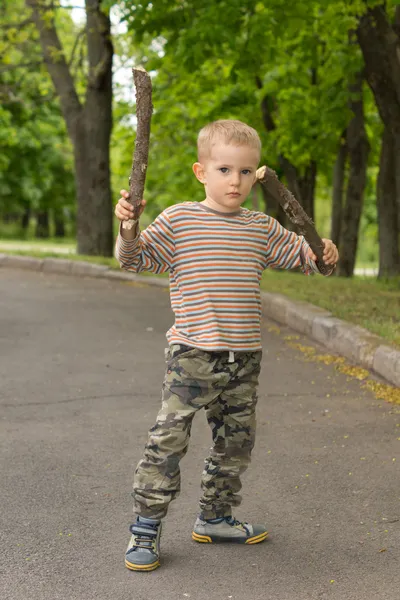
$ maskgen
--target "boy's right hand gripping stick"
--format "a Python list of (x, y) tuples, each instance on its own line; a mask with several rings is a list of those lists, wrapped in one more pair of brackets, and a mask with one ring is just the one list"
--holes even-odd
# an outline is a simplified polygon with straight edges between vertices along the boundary
[(129, 201), (133, 207), (134, 219), (127, 220), (122, 222), (122, 229), (132, 229), (139, 216), (139, 212), (144, 190), (149, 150), (150, 128), (152, 112), (152, 86), (149, 74), (141, 67), (137, 67), (132, 69), (136, 91), (136, 100), (137, 132), (131, 173), (129, 180)]
[(300, 235), (303, 235), (314, 253), (317, 257), (317, 265), (320, 272), (324, 275), (332, 272), (332, 266), (324, 264), (323, 255), (324, 244), (316, 230), (313, 222), (293, 195), (279, 180), (276, 173), (270, 167), (264, 166), (258, 169), (256, 173), (257, 179), (266, 189), (271, 196), (280, 204), (288, 217), (297, 228)]

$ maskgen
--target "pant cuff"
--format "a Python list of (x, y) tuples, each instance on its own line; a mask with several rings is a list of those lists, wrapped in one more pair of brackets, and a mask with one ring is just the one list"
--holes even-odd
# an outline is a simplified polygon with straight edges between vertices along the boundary
[(232, 516), (232, 510), (230, 506), (224, 506), (226, 507), (221, 507), (216, 509), (210, 510), (212, 509), (201, 509), (200, 512), (199, 517), (204, 520), (206, 520), (227, 517)]
[(166, 511), (152, 511), (148, 509), (146, 510), (142, 510), (144, 509), (138, 510), (137, 509), (134, 511), (136, 515), (142, 517), (156, 520), (160, 520), (166, 516)]

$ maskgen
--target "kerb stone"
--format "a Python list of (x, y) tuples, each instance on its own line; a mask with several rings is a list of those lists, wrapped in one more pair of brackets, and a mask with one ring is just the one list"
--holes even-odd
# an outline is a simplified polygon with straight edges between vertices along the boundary
[(11, 268), (18, 268), (30, 270), (38, 271), (42, 270), (43, 263), (43, 259), (28, 256), (12, 255), (6, 255), (5, 261), (4, 259), (2, 265)]
[(89, 276), (96, 277), (103, 276), (109, 269), (107, 266), (103, 265), (92, 264), (87, 262), (76, 261), (72, 261), (71, 274), (81, 276)]
[(43, 271), (46, 272), (52, 273), (71, 274), (71, 265), (72, 261), (66, 259), (46, 258), (43, 262)]
[(373, 369), (381, 375), (396, 385), (400, 387), (400, 351), (385, 345), (381, 345), (376, 350), (373, 362)]

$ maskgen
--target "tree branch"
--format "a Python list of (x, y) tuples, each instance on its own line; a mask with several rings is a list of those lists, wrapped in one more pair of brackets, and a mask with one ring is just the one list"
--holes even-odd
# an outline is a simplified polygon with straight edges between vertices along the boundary
[(323, 254), (324, 244), (321, 239), (316, 230), (313, 222), (293, 195), (279, 180), (275, 172), (268, 167), (264, 166), (257, 170), (256, 176), (261, 185), (265, 187), (270, 195), (280, 204), (291, 221), (298, 228), (299, 234), (304, 236), (306, 240), (317, 257), (317, 265), (320, 272), (325, 275), (330, 274), (334, 267), (325, 264), (323, 260)]
[(70, 59), (68, 63), (68, 67), (70, 68), (72, 64), (75, 57), (75, 53), (77, 49), (80, 40), (85, 34), (86, 30), (86, 26), (85, 25), (78, 33), (75, 39), (73, 48), (72, 49)]
[(130, 230), (134, 225), (140, 214), (140, 207), (143, 195), (148, 164), (149, 145), (151, 121), (153, 105), (152, 104), (152, 88), (151, 79), (148, 73), (142, 67), (132, 68), (136, 90), (137, 133), (132, 168), (129, 180), (130, 188), (130, 201), (133, 207), (134, 219), (122, 222), (122, 228)]
[(79, 126), (79, 118), (82, 113), (82, 107), (77, 94), (69, 67), (66, 61), (62, 45), (58, 36), (53, 17), (48, 15), (49, 5), (41, 8), (37, 0), (25, 0), (26, 6), (32, 10), (32, 17), (39, 34), (43, 56), (55, 88), (60, 98), (61, 106), (67, 125), (70, 137), (74, 140), (78, 134)]

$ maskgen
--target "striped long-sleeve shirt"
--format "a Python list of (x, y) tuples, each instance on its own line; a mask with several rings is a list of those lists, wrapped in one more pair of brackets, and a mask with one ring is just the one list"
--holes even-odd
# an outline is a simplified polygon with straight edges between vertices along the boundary
[(269, 268), (289, 269), (299, 267), (307, 274), (318, 270), (314, 262), (307, 257), (308, 244), (303, 237), (285, 229), (273, 218), (263, 213), (242, 208), (234, 213), (219, 213), (197, 202), (185, 202), (165, 209), (146, 230), (140, 233), (131, 241), (124, 240), (119, 233), (117, 240), (116, 255), (123, 269), (136, 272), (147, 271), (158, 273), (169, 271), (171, 305), (175, 315), (175, 322), (166, 335), (169, 343), (182, 344), (204, 350), (252, 351), (261, 349), (261, 313), (260, 280), (264, 269)]

